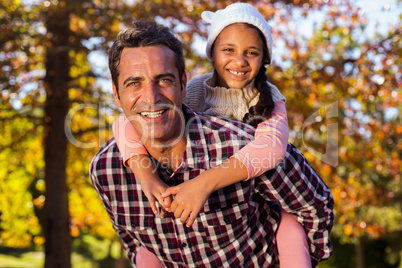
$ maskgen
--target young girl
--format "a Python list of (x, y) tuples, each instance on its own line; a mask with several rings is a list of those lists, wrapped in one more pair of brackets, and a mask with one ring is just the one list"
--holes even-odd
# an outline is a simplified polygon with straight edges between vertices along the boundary
[[(207, 43), (207, 56), (214, 65), (214, 72), (196, 77), (187, 84), (187, 95), (183, 102), (194, 110), (200, 112), (205, 112), (238, 120), (257, 126), (255, 140), (236, 153), (226, 162), (205, 172), (193, 179), (165, 191), (168, 186), (159, 179), (152, 165), (143, 165), (150, 162), (148, 154), (128, 120), (122, 115), (113, 126), (115, 138), (124, 160), (124, 164), (132, 169), (150, 203), (154, 213), (158, 213), (155, 203), (157, 199), (165, 209), (172, 212), (190, 227), (211, 193), (193, 186), (196, 181), (214, 177), (214, 191), (228, 185), (258, 176), (277, 166), (285, 155), (289, 133), (285, 105), (285, 98), (276, 87), (267, 82), (266, 69), (265, 65), (270, 63), (272, 58), (272, 40), (270, 27), (257, 9), (248, 4), (236, 3), (214, 13), (207, 11), (202, 13), (203, 20), (211, 25)], [(281, 267), (311, 267), (311, 263), (307, 238), (303, 228), (291, 215), (282, 210), (282, 219), (277, 234), (277, 243)], [(136, 261), (138, 267), (163, 267), (162, 263), (151, 253), (142, 247), (137, 254)], [(172, 203), (170, 195), (176, 195)], [(161, 211), (161, 218), (166, 213)]]

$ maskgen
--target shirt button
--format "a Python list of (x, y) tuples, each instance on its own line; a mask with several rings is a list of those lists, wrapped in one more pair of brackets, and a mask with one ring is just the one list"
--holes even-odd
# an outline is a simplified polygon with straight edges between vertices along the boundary
[(188, 245), (187, 244), (183, 242), (181, 245), (182, 248), (184, 248)]

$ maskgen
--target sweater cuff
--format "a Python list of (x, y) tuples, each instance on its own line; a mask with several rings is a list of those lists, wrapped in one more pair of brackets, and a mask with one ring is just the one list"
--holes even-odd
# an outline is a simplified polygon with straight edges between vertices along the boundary
[(114, 122), (112, 127), (116, 144), (121, 154), (122, 160), (123, 158), (123, 163), (125, 167), (129, 167), (127, 161), (132, 157), (136, 155), (144, 154), (148, 154), (148, 153), (143, 144), (140, 137), (137, 133), (134, 128), (129, 121), (126, 116), (122, 115)]

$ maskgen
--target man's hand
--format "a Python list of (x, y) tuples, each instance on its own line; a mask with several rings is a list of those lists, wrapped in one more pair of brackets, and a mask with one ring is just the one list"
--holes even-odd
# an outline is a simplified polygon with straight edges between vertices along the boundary
[(169, 208), (168, 203), (165, 203), (165, 207), (171, 212), (174, 213), (175, 218), (180, 218), (180, 220), (183, 224), (187, 221), (186, 227), (191, 227), (197, 216), (203, 207), (207, 199), (211, 193), (207, 188), (200, 185), (201, 180), (197, 180), (198, 177), (193, 179), (176, 186), (167, 189), (161, 196), (165, 198), (175, 194), (175, 197)]

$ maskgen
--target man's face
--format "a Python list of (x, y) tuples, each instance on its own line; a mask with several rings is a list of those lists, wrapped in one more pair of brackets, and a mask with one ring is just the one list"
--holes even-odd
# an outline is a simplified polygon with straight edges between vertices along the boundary
[(125, 114), (141, 137), (145, 145), (152, 146), (150, 138), (156, 143), (168, 145), (172, 142), (180, 138), (184, 124), (182, 110), (182, 100), (186, 93), (186, 73), (180, 78), (175, 64), (175, 53), (165, 46), (160, 45), (154, 46), (135, 48), (124, 48), (121, 55), (120, 64), (120, 74), (118, 78), (119, 98), (118, 98), (115, 85), (113, 86), (115, 102), (118, 107), (122, 108)]

